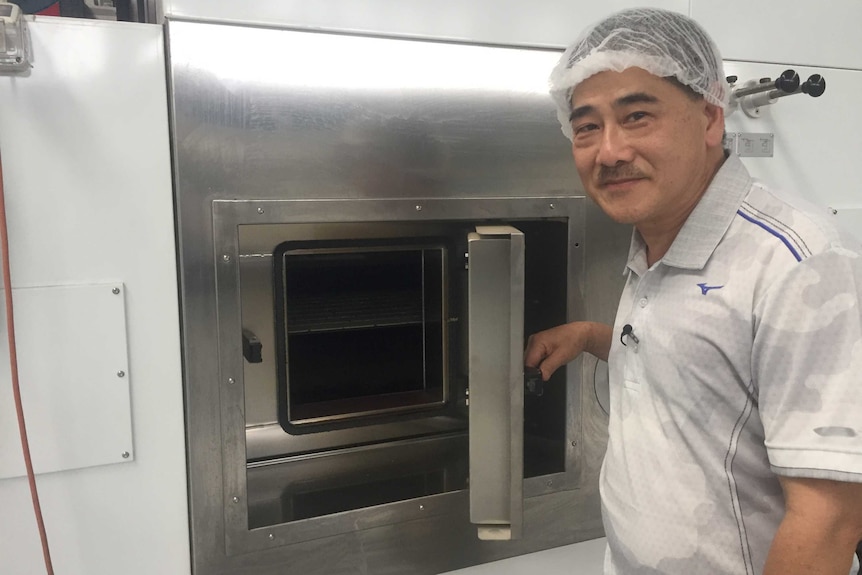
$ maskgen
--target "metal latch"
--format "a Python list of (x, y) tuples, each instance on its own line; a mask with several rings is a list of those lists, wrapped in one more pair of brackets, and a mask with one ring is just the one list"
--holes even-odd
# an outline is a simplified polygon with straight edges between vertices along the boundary
[(258, 337), (249, 329), (243, 328), (242, 331), (242, 346), (244, 358), (250, 363), (260, 363), (263, 361), (262, 356), (262, 345)]

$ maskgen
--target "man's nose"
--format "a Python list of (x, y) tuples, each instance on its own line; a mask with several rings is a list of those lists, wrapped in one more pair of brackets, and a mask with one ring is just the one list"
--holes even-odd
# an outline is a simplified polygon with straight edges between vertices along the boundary
[(633, 161), (633, 150), (624, 131), (617, 126), (610, 125), (605, 127), (603, 131), (599, 149), (596, 160), (599, 164), (607, 166), (614, 166), (621, 163), (627, 163)]

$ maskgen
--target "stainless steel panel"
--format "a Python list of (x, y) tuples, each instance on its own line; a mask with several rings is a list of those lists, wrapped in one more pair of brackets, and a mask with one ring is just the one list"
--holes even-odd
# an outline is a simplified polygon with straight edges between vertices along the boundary
[[(248, 473), (250, 500), (250, 529), (275, 525), (317, 517), (316, 523), (328, 524), (332, 533), (351, 532), (356, 526), (344, 517), (362, 518), (364, 510), (356, 512), (355, 508), (404, 505), (403, 501), (394, 502), (392, 490), (407, 490), (413, 492), (411, 509), (417, 509), (415, 502), (435, 497), (428, 492), (447, 493), (467, 489), (467, 437), (463, 434), (451, 434), (443, 437), (415, 440), (406, 440), (326, 452), (250, 466)], [(303, 537), (303, 529), (282, 530), (286, 539)], [(353, 510), (341, 511), (345, 498), (360, 499), (356, 502), (348, 502)], [(340, 516), (340, 525), (333, 524), (334, 515)], [(360, 485), (354, 480), (360, 474), (364, 481)]]
[(470, 473), (471, 521), (478, 526), (478, 538), (488, 540), (505, 540), (520, 538), (523, 518), (523, 437), (524, 381), (523, 377), (524, 315), (524, 235), (512, 226), (482, 226), (469, 235), (469, 303), (470, 423)]
[(547, 94), (547, 75), (559, 56), (555, 51), (477, 46), (176, 22), (169, 23), (169, 37), (174, 89), (177, 147), (185, 159), (178, 172), (180, 189), (190, 186), (217, 197), (276, 198), (483, 197), (546, 195), (555, 192), (572, 193), (580, 187), (565, 140), (561, 138), (553, 104)]
[[(545, 93), (545, 77), (557, 58), (556, 52), (310, 33), (185, 22), (168, 22), (174, 160), (179, 246), (192, 550), (195, 575), (250, 573), (260, 575), (319, 573), (431, 574), (602, 535), (596, 483), (604, 445), (606, 419), (590, 386), (582, 385), (581, 361), (567, 370), (565, 471), (524, 480), (524, 538), (504, 544), (477, 541), (469, 520), (466, 490), (268, 527), (249, 529), (248, 482), (256, 475), (246, 461), (279, 453), (281, 440), (264, 403), (247, 405), (249, 385), (237, 335), (247, 311), (241, 307), (243, 255), (255, 253), (257, 239), (243, 236), (252, 224), (322, 230), (347, 223), (361, 227), (452, 220), (476, 223), (555, 218), (568, 223), (567, 300), (568, 318), (612, 319), (616, 304), (606, 305), (622, 281), (618, 271), (605, 275), (603, 264), (590, 257), (618, 233), (585, 205), (565, 139), (560, 136), (553, 105)], [(379, 428), (366, 437), (371, 442), (387, 437)], [(425, 421), (436, 432), (448, 427)]]

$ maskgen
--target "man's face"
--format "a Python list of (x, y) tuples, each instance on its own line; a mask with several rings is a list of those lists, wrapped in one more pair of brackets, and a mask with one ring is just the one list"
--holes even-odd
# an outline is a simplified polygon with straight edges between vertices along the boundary
[(723, 110), (700, 99), (693, 99), (679, 87), (640, 68), (630, 68), (621, 73), (608, 71), (596, 74), (578, 85), (572, 95), (573, 154), (577, 169), (588, 194), (614, 220), (660, 231), (680, 225), (696, 204), (714, 174), (717, 147), (721, 144), (724, 126)]

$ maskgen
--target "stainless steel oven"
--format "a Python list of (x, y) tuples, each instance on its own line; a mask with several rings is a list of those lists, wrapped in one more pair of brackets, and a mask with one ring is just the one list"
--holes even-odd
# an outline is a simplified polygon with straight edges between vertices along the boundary
[[(577, 361), (542, 385), (526, 385), (522, 356), (528, 334), (577, 318), (611, 319), (628, 233), (607, 223), (576, 188), (577, 178), (545, 92), (544, 79), (557, 55), (549, 51), (463, 45), (175, 21), (168, 24), (182, 302), (193, 563), (195, 573), (433, 573), (601, 535), (596, 477), (604, 444), (605, 415), (595, 395), (595, 360)], [(254, 59), (237, 58), (236, 46), (253, 47)]]

